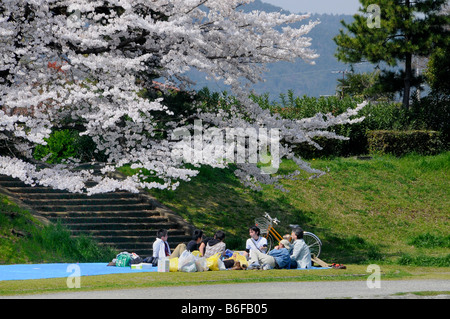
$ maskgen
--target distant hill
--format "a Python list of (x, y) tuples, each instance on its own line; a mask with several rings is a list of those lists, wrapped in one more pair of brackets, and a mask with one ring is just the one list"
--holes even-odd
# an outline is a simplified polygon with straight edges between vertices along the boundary
[[(300, 96), (304, 95), (316, 97), (323, 95), (334, 95), (336, 90), (337, 78), (342, 77), (342, 73), (331, 73), (334, 72), (349, 69), (348, 65), (338, 62), (334, 55), (336, 48), (333, 38), (337, 35), (342, 27), (339, 21), (344, 20), (348, 22), (353, 20), (352, 15), (313, 14), (309, 19), (322, 21), (308, 34), (312, 39), (312, 47), (321, 56), (315, 60), (316, 65), (310, 65), (299, 59), (296, 63), (280, 62), (269, 65), (269, 72), (266, 73), (266, 82), (254, 85), (255, 92), (261, 94), (266, 92), (270, 94), (271, 99), (278, 99), (280, 93), (287, 93), (288, 89), (294, 90), (295, 95)], [(244, 7), (244, 11), (249, 11), (256, 10), (270, 12), (281, 12), (289, 15), (290, 12), (276, 6), (265, 3), (259, 0), (255, 0), (255, 2)], [(228, 88), (224, 85), (217, 82), (206, 81), (203, 76), (197, 73), (192, 73), (192, 78), (197, 82), (196, 89), (208, 86), (210, 90), (220, 91)], [(373, 71), (373, 65), (367, 64), (355, 67), (355, 71)], [(296, 26), (306, 23), (304, 22)]]

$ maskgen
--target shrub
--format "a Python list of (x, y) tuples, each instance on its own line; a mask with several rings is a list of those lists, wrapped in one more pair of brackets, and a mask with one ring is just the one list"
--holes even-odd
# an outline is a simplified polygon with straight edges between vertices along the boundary
[(415, 153), (423, 155), (433, 155), (442, 151), (442, 144), (439, 132), (433, 131), (417, 131), (413, 130), (409, 131), (394, 131), (378, 130), (368, 132), (368, 138), (369, 152), (377, 154), (391, 154), (397, 156), (401, 156), (410, 153)]
[(78, 158), (83, 162), (87, 162), (93, 159), (102, 160), (104, 155), (101, 152), (97, 153), (94, 152), (96, 148), (95, 144), (89, 136), (80, 136), (78, 131), (66, 129), (64, 130), (57, 130), (51, 133), (50, 137), (45, 139), (48, 145), (36, 145), (33, 155), (35, 159), (40, 160), (44, 159), (48, 163), (54, 164), (63, 162), (63, 161), (72, 157)]
[(413, 245), (416, 247), (423, 248), (435, 248), (439, 247), (446, 248), (450, 248), (450, 235), (438, 235), (427, 233), (423, 234), (421, 234), (412, 238), (409, 239), (408, 244)]
[(429, 256), (425, 255), (413, 256), (406, 254), (400, 257), (397, 261), (397, 264), (405, 266), (412, 266), (445, 267), (450, 267), (450, 254), (443, 256)]
[(441, 133), (441, 139), (444, 144), (445, 149), (450, 149), (450, 96), (443, 94), (433, 93), (419, 100), (415, 99), (411, 105), (411, 109), (408, 115), (408, 119), (411, 123), (410, 127), (414, 129), (422, 129), (438, 131)]

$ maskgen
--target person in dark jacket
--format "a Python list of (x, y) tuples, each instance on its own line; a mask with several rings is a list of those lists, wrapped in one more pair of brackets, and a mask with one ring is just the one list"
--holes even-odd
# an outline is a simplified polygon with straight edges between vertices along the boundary
[(202, 242), (203, 238), (203, 231), (195, 228), (192, 239), (186, 246), (186, 250), (187, 250), (191, 252), (198, 250)]

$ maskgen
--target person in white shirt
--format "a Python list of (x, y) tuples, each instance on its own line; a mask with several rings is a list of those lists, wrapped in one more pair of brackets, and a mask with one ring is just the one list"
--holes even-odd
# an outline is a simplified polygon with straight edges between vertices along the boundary
[(153, 244), (153, 257), (159, 257), (160, 253), (166, 257), (170, 257), (171, 253), (171, 251), (168, 242), (167, 243), (168, 237), (168, 231), (164, 229), (161, 229), (157, 231), (157, 237), (154, 243)]
[(265, 253), (267, 249), (267, 239), (261, 236), (260, 235), (260, 230), (257, 226), (253, 226), (249, 228), (249, 233), (250, 237), (246, 242), (246, 247), (245, 256), (249, 256), (250, 252), (251, 249), (256, 250), (260, 252)]
[(159, 229), (157, 232), (157, 237), (154, 243), (153, 244), (153, 257), (157, 257), (158, 258), (161, 256), (167, 257), (170, 259), (177, 258), (181, 256), (182, 252), (186, 250), (187, 246), (183, 243), (180, 243), (172, 252), (171, 250), (168, 243), (168, 231), (164, 229)]

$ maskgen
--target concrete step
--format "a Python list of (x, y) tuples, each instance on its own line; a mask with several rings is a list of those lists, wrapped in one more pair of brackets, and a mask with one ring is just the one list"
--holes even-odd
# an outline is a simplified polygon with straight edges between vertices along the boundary
[(60, 217), (56, 219), (67, 225), (79, 224), (83, 223), (90, 224), (140, 224), (144, 223), (149, 224), (167, 223), (167, 219), (159, 216), (152, 217), (152, 216), (146, 218), (138, 217), (120, 216), (108, 217), (104, 217), (92, 216), (90, 217), (76, 217), (62, 218)]
[(85, 212), (92, 211), (119, 211), (152, 210), (152, 205), (145, 203), (140, 204), (124, 205), (77, 205), (63, 206), (63, 202), (62, 204), (57, 206), (37, 205), (33, 205), (34, 209), (40, 212), (50, 212), (73, 211), (81, 211)]
[[(75, 236), (83, 234), (88, 234), (93, 237), (109, 237), (109, 238), (113, 237), (117, 238), (125, 236), (133, 237), (134, 236), (144, 238), (142, 237), (152, 238), (156, 238), (157, 229), (131, 229), (123, 230), (103, 229), (84, 231), (86, 230), (78, 230), (72, 229), (71, 233)], [(185, 236), (190, 239), (191, 238), (185, 235), (184, 231), (179, 229), (169, 229), (169, 241), (173, 237)]]
[[(156, 239), (156, 233), (158, 229), (167, 229), (169, 233), (169, 243), (172, 250), (180, 243), (187, 243), (191, 238), (186, 236), (185, 229), (175, 221), (170, 220), (166, 215), (166, 210), (153, 206), (152, 201), (147, 200), (143, 195), (122, 191), (88, 196), (84, 194), (71, 193), (64, 190), (58, 190), (48, 187), (27, 185), (18, 179), (0, 174), (0, 187), (9, 191), (12, 196), (17, 198), (51, 221), (55, 222), (59, 221), (68, 228), (73, 236), (89, 235), (100, 244), (114, 247), (118, 252), (123, 251), (134, 252), (143, 257), (152, 256), (152, 244)], [(95, 182), (89, 182), (86, 186), (94, 186)]]
[(101, 206), (124, 205), (135, 205), (144, 203), (141, 198), (117, 198), (95, 199), (87, 197), (86, 198), (72, 199), (23, 199), (23, 202), (29, 205), (38, 207), (45, 206), (54, 206), (58, 207), (67, 206)]
[(18, 194), (27, 194), (31, 193), (31, 194), (35, 193), (42, 194), (42, 193), (49, 194), (70, 194), (68, 191), (49, 188), (50, 187), (35, 186), (33, 187), (29, 186), (7, 187), (0, 183), (2, 187), (3, 186), (6, 187), (10, 192)]
[(15, 181), (19, 180), (18, 178), (14, 178), (10, 176), (6, 175), (0, 175), (0, 184), (3, 181)]
[[(90, 235), (95, 239), (100, 242), (109, 244), (120, 243), (150, 243), (151, 246), (156, 239), (156, 235), (148, 236), (94, 236)], [(190, 241), (190, 237), (183, 235), (177, 236), (169, 236), (169, 244), (174, 243), (179, 243), (183, 242), (186, 243)], [(76, 237), (78, 236), (73, 236)]]
[[(30, 185), (28, 185), (21, 181), (22, 180), (15, 179), (13, 180), (2, 180), (0, 183), (3, 187), (11, 188), (24, 187), (33, 187)], [(95, 182), (86, 182), (85, 185), (89, 187), (91, 187), (97, 185), (97, 183)], [(44, 186), (38, 186), (38, 185), (35, 187), (42, 187)], [(43, 187), (45, 188), (47, 188), (47, 187)]]
[(121, 223), (71, 223), (65, 224), (69, 229), (74, 230), (85, 230), (83, 231), (97, 230), (152, 230), (156, 231), (158, 229), (165, 229), (176, 228), (178, 225), (172, 222), (162, 221), (163, 222), (148, 223), (150, 222), (140, 223), (125, 223), (127, 224)]
[(129, 210), (131, 211), (90, 211), (86, 212), (78, 211), (51, 212), (41, 213), (48, 218), (53, 219), (71, 219), (93, 217), (101, 218), (116, 217), (137, 217), (145, 219), (146, 218), (157, 218), (166, 219), (157, 212), (153, 210), (139, 210), (135, 211)]
[(20, 198), (31, 200), (41, 200), (45, 199), (54, 200), (72, 200), (85, 199), (89, 200), (98, 199), (131, 199), (140, 198), (139, 195), (133, 193), (123, 192), (106, 193), (102, 194), (96, 194), (89, 196), (85, 194), (80, 194), (64, 192), (57, 192), (55, 193), (21, 193)]

